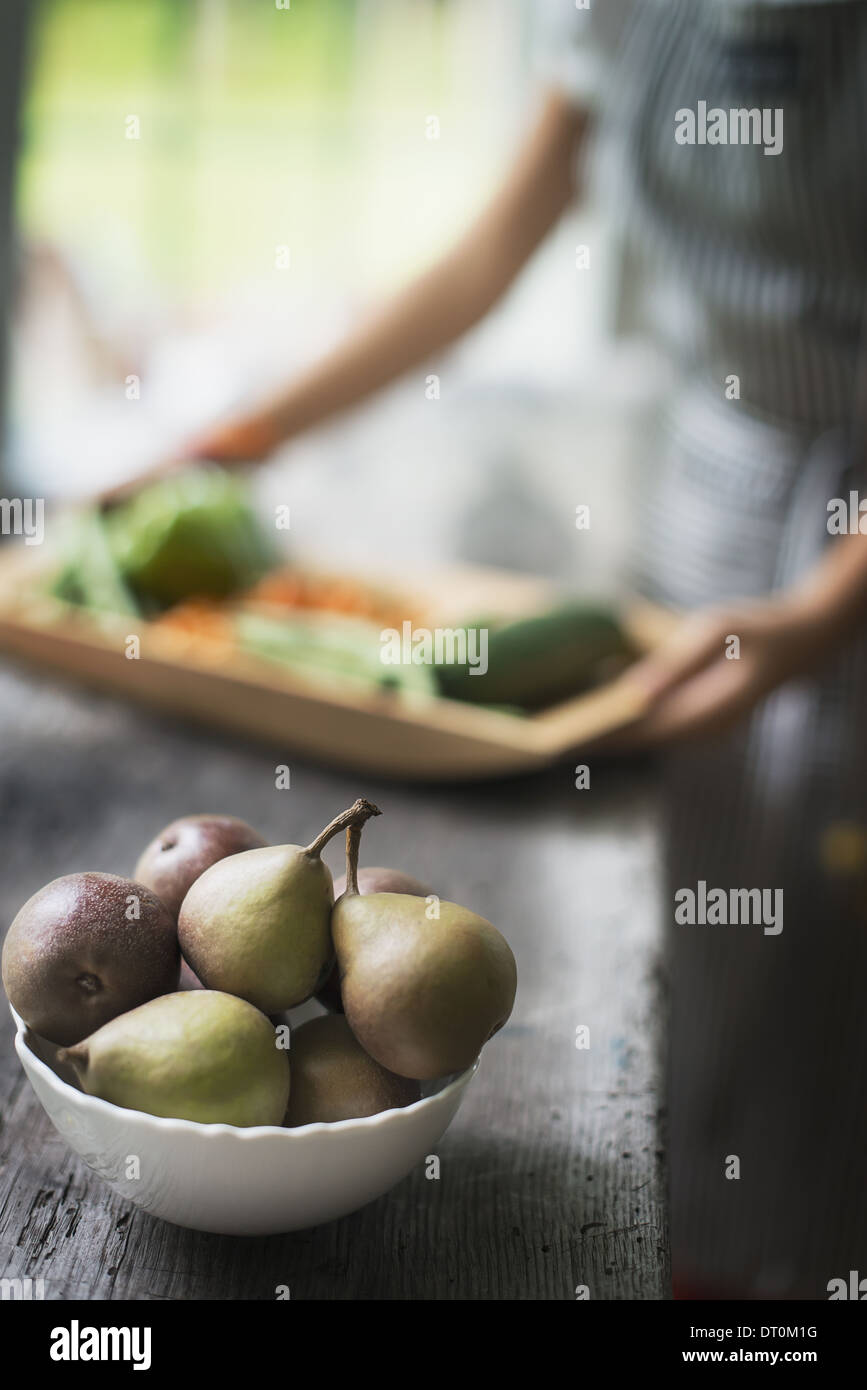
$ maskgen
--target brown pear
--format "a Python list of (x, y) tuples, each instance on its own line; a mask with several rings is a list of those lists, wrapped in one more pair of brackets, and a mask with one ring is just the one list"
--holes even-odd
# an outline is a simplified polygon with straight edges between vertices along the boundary
[(326, 1015), (309, 1020), (292, 1032), (290, 1056), (292, 1083), (286, 1122), (290, 1127), (319, 1122), (331, 1122), (374, 1115), (387, 1109), (404, 1107), (420, 1098), (421, 1090), (418, 1081), (397, 1076), (383, 1068), (364, 1051), (341, 1015)]
[(395, 893), (359, 894), (357, 878), (359, 826), (347, 831), (347, 888), (332, 912), (332, 935), (336, 951), (346, 1021), (366, 1052), (385, 1068), (404, 1077), (431, 1079), (466, 1069), (473, 1063), (485, 1042), (507, 1021), (513, 1006), (517, 983), (516, 963), (507, 942), (490, 922), (458, 904)]
[(30, 898), (13, 921), (4, 944), (2, 962), (3, 982), (12, 1005), (33, 1031), (55, 1043), (70, 1047), (117, 1016), (156, 997), (177, 990), (180, 960), (175, 922), (165, 905), (144, 885), (110, 874), (85, 871), (55, 879)]
[(210, 866), (228, 856), (268, 845), (265, 838), (243, 821), (232, 816), (202, 814), (182, 817), (169, 824), (151, 841), (138, 860), (134, 873), (135, 880), (150, 888), (161, 900), (176, 919), (184, 898), (195, 880)]
[[(384, 867), (359, 868), (357, 878), (359, 892), (363, 894), (382, 892), (403, 893), (424, 898), (431, 895), (431, 890), (411, 876), (400, 871)], [(336, 962), (325, 983), (316, 993), (317, 1000), (332, 1013), (343, 1013), (343, 1008), (340, 990), (339, 972)], [(345, 891), (347, 875), (343, 874), (334, 882), (334, 893), (337, 900)]]

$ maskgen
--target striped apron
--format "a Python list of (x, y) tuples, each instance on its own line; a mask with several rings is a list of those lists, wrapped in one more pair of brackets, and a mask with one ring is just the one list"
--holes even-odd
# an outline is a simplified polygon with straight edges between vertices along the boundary
[[(679, 365), (676, 386), (664, 403), (637, 482), (641, 497), (636, 583), (649, 597), (684, 608), (784, 589), (808, 569), (828, 545), (827, 501), (865, 487), (864, 438), (853, 430), (857, 378), (867, 378), (863, 320), (867, 293), (867, 3), (747, 3), (728, 0), (641, 0), (621, 51), (603, 136), (607, 180), (631, 254), (645, 267), (643, 319)], [(828, 1280), (867, 1269), (867, 1043), (863, 999), (867, 977), (867, 743), (863, 726), (867, 673), (867, 641), (859, 641), (815, 679), (792, 684), (765, 701), (747, 726), (722, 739), (666, 754), (663, 779), (668, 851), (666, 914), (671, 920), (672, 1004), (669, 1071), (673, 1253), (682, 1278), (734, 1295), (826, 1298)], [(702, 880), (711, 888), (783, 888), (784, 928), (776, 937), (755, 926), (676, 926), (673, 894)], [(715, 108), (783, 109), (783, 149), (775, 156), (748, 144), (679, 144), (675, 139), (676, 112)]]

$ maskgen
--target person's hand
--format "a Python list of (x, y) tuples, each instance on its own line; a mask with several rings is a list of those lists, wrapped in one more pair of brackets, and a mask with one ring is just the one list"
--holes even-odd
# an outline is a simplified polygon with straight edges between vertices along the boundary
[(834, 624), (803, 600), (783, 597), (702, 610), (683, 619), (663, 646), (631, 667), (624, 679), (639, 686), (648, 698), (647, 712), (617, 739), (618, 746), (640, 747), (722, 733), (750, 713), (763, 697), (789, 679), (815, 671), (834, 643)]
[(104, 509), (111, 508), (129, 500), (145, 486), (184, 470), (192, 464), (213, 462), (229, 468), (255, 463), (265, 458), (277, 445), (282, 437), (266, 413), (230, 421), (185, 441), (172, 452), (171, 456), (102, 491), (97, 499)]
[(263, 460), (280, 443), (282, 436), (277, 424), (268, 412), (263, 412), (235, 418), (213, 427), (187, 441), (182, 450), (184, 457), (192, 460), (213, 461), (229, 465)]
[(228, 421), (185, 441), (173, 451), (171, 456), (102, 491), (97, 499), (103, 509), (109, 509), (129, 500), (145, 486), (184, 470), (192, 464), (214, 462), (226, 468), (239, 467), (261, 461), (279, 444), (284, 436), (274, 418), (264, 409), (257, 414)]

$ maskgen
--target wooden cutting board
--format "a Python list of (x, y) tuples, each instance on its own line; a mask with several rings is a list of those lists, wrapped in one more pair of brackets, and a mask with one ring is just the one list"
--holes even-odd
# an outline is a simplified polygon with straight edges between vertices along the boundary
[[(221, 644), (187, 636), (139, 619), (94, 616), (33, 592), (43, 561), (36, 551), (7, 544), (0, 553), (0, 651), (59, 673), (81, 684), (109, 691), (197, 722), (264, 739), (290, 754), (403, 780), (474, 780), (537, 770), (630, 723), (642, 713), (642, 700), (627, 681), (618, 680), (527, 718), (428, 696), (338, 689), (246, 653), (227, 652)], [(518, 616), (546, 610), (559, 596), (547, 582), (492, 569), (459, 568), (413, 583), (413, 599), (438, 625), (447, 626), (473, 612)], [(638, 602), (620, 615), (637, 647), (650, 650), (670, 629), (676, 615)], [(139, 658), (127, 657), (129, 635), (139, 637)]]

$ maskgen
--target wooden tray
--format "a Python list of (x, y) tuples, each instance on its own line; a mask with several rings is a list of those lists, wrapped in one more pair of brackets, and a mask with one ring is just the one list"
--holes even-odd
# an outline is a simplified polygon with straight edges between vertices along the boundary
[[(55, 670), (87, 686), (112, 691), (160, 710), (268, 741), (283, 752), (399, 779), (474, 780), (539, 769), (633, 721), (642, 711), (640, 699), (627, 683), (616, 681), (527, 718), (433, 697), (336, 690), (246, 653), (228, 653), (219, 645), (134, 619), (92, 616), (58, 601), (34, 595), (34, 583), (44, 563), (35, 551), (8, 544), (0, 555), (0, 651)], [(516, 615), (545, 610), (558, 596), (547, 583), (498, 570), (456, 569), (413, 585), (413, 597), (435, 626), (449, 626), (472, 612)], [(648, 650), (670, 629), (673, 614), (638, 603), (621, 615), (635, 645)], [(138, 660), (125, 656), (126, 638), (133, 633), (141, 640)]]

